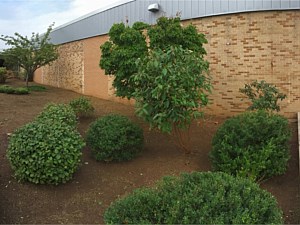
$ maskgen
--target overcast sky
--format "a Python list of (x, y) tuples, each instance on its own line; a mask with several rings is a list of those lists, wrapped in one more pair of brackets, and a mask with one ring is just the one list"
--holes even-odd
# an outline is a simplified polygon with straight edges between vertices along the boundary
[[(120, 0), (0, 0), (0, 35), (6, 35), (13, 36), (16, 31), (22, 35), (31, 36), (31, 32), (39, 33), (43, 33), (47, 30), (48, 26), (54, 22), (55, 24), (54, 28), (78, 18), (96, 10), (108, 7), (122, 1)], [(0, 51), (4, 48), (9, 48), (0, 39)]]

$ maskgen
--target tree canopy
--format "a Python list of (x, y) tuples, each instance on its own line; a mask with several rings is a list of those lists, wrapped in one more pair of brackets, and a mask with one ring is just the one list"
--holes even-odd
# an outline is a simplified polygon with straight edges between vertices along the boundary
[(134, 84), (130, 78), (138, 71), (138, 67), (136, 63), (137, 59), (146, 57), (152, 51), (156, 49), (166, 50), (172, 46), (180, 46), (183, 48), (194, 52), (197, 56), (202, 58), (206, 53), (203, 44), (207, 42), (204, 35), (200, 33), (198, 33), (196, 27), (191, 24), (185, 27), (181, 26), (180, 19), (179, 17), (173, 18), (162, 17), (157, 20), (157, 24), (153, 26), (138, 21), (131, 26), (133, 27), (127, 26), (123, 23), (114, 24), (109, 31), (109, 37), (111, 38), (100, 47), (102, 53), (100, 63), (100, 67), (105, 70), (106, 75), (115, 75), (113, 86), (116, 90), (116, 95), (120, 97), (126, 97), (129, 99), (133, 97), (134, 88)]
[(41, 35), (37, 33), (32, 33), (32, 36), (29, 38), (18, 33), (13, 36), (7, 36), (1, 35), (0, 40), (4, 41), (6, 45), (12, 46), (2, 52), (6, 62), (7, 60), (10, 64), (14, 64), (18, 65), (25, 70), (26, 74), (26, 78), (25, 76), (27, 87), (28, 85), (28, 81), (32, 81), (34, 72), (39, 68), (46, 65), (50, 63), (58, 58), (58, 54), (56, 50), (56, 46), (51, 43), (49, 36), (51, 31), (54, 24), (51, 24), (48, 28), (46, 33)]
[(115, 75), (113, 86), (116, 90), (116, 95), (121, 97), (134, 98), (136, 101), (136, 110), (137, 114), (150, 124), (151, 128), (156, 128), (164, 132), (171, 133), (175, 135), (175, 140), (186, 153), (190, 153), (189, 142), (189, 135), (184, 135), (183, 131), (188, 129), (191, 121), (201, 115), (200, 108), (208, 104), (208, 96), (212, 86), (208, 72), (209, 64), (204, 58), (206, 52), (203, 46), (207, 41), (204, 35), (197, 32), (196, 27), (191, 24), (185, 27), (180, 24), (180, 18), (170, 18), (162, 17), (157, 20), (157, 24), (152, 26), (139, 22), (130, 27), (122, 23), (113, 25), (109, 33), (110, 39), (100, 47), (102, 52), (100, 63), (100, 67), (105, 70), (105, 75)]

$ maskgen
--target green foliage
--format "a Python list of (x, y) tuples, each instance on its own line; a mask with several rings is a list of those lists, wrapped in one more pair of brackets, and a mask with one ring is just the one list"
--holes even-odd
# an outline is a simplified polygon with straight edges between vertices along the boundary
[(14, 92), (14, 88), (11, 87), (7, 85), (1, 85), (0, 88), (0, 93), (2, 93), (13, 94)]
[(28, 86), (28, 89), (31, 93), (31, 91), (38, 92), (43, 92), (47, 90), (46, 87), (38, 85), (30, 85), (32, 86)]
[(18, 87), (20, 88), (15, 88), (14, 93), (15, 94), (20, 95), (24, 95), (29, 94), (29, 92), (27, 88), (23, 87)]
[[(37, 117), (34, 122), (28, 124), (18, 129), (12, 136), (9, 142), (8, 152), (7, 155), (15, 172), (15, 176), (20, 180), (43, 184), (55, 184), (64, 183), (72, 178), (72, 174), (76, 171), (79, 165), (82, 147), (85, 145), (79, 133), (75, 130), (77, 122), (75, 113), (69, 105), (63, 104), (55, 104), (53, 103), (46, 106), (42, 112)], [(28, 91), (26, 87), (22, 89)]]
[(150, 41), (150, 47), (153, 51), (153, 49), (159, 49), (166, 50), (173, 46), (179, 47), (180, 46), (184, 49), (188, 49), (201, 56), (206, 54), (204, 47), (203, 49), (203, 44), (208, 42), (205, 37), (204, 34), (198, 33), (196, 27), (191, 24), (186, 27), (181, 26), (179, 17), (171, 18), (161, 17), (157, 20), (157, 24), (154, 26), (149, 26), (148, 33)]
[(16, 130), (9, 140), (9, 144), (7, 152), (7, 156), (15, 173), (16, 178), (22, 181), (28, 181), (37, 184), (55, 184), (64, 183), (71, 179), (73, 174), (77, 169), (80, 162), (81, 150), (84, 145), (84, 143), (79, 133), (69, 126), (59, 121), (53, 121), (47, 120), (42, 122), (37, 120)]
[(7, 71), (5, 67), (0, 67), (0, 83), (5, 83), (5, 82), (7, 78), (7, 74), (6, 76)]
[(68, 125), (72, 127), (76, 127), (77, 123), (77, 120), (76, 115), (72, 108), (69, 105), (65, 104), (58, 104), (50, 103), (45, 107), (41, 113), (37, 116), (36, 120), (37, 120), (41, 122), (49, 120), (48, 121), (58, 122), (63, 124)]
[(92, 123), (87, 133), (87, 143), (91, 148), (94, 156), (96, 160), (103, 161), (120, 161), (129, 160), (135, 157), (139, 153), (140, 153), (143, 147), (143, 140), (144, 140), (142, 128), (135, 124), (126, 117), (119, 115), (108, 115), (98, 119), (93, 123)]
[(147, 24), (143, 22), (135, 22), (132, 27), (134, 30), (138, 30), (142, 31), (147, 29), (150, 28), (150, 25)]
[(277, 112), (280, 111), (280, 107), (277, 102), (279, 100), (283, 101), (286, 97), (286, 95), (282, 93), (280, 93), (276, 86), (273, 85), (266, 82), (266, 81), (263, 80), (259, 82), (255, 81), (249, 84), (245, 84), (245, 87), (240, 89), (241, 93), (245, 94), (252, 103), (252, 104), (249, 108), (249, 110), (265, 110), (272, 111), (276, 110)]
[[(137, 64), (135, 63), (137, 59), (142, 59), (154, 50), (158, 48), (166, 51), (170, 46), (182, 46), (183, 49), (187, 49), (192, 51), (201, 58), (206, 53), (202, 43), (208, 43), (203, 34), (198, 33), (195, 26), (191, 25), (184, 27), (181, 26), (179, 18), (170, 18), (162, 17), (157, 20), (157, 24), (153, 26), (140, 22), (136, 22), (132, 27), (126, 26), (123, 23), (119, 24), (114, 24), (111, 28), (109, 33), (110, 39), (101, 46), (101, 53), (100, 67), (105, 70), (105, 74), (110, 75), (114, 75), (115, 78), (112, 86), (116, 89), (116, 95), (122, 97), (132, 98), (135, 90), (135, 84), (132, 78), (138, 70)], [(150, 45), (147, 46), (146, 38), (150, 41)], [(147, 33), (142, 31), (147, 28)], [(155, 73), (150, 75), (155, 76)]]
[[(141, 23), (135, 23), (131, 28), (121, 24), (114, 24), (109, 32), (110, 40), (104, 43), (101, 47), (102, 54), (100, 62), (100, 67), (105, 70), (105, 74), (114, 75), (115, 79), (113, 85), (116, 90), (116, 95), (122, 97), (135, 98), (137, 105), (137, 114), (150, 123), (151, 127), (155, 127), (164, 132), (171, 133), (174, 128), (180, 146), (187, 154), (191, 151), (187, 146), (189, 137), (182, 139), (182, 129), (186, 129), (194, 118), (200, 115), (199, 108), (208, 104), (208, 94), (211, 89), (211, 85), (210, 80), (207, 75), (209, 64), (203, 59), (206, 52), (202, 45), (207, 42), (203, 34), (198, 33), (196, 27), (192, 25), (185, 27), (181, 26), (180, 22), (180, 18), (170, 18), (162, 17), (157, 20), (157, 24), (153, 26)], [(146, 40), (151, 44), (147, 45)], [(142, 30), (147, 28), (147, 32)]]
[(289, 142), (291, 134), (287, 119), (279, 115), (270, 114), (264, 111), (253, 111), (251, 112), (247, 112), (226, 120), (222, 126), (217, 131), (213, 138), (211, 156), (214, 170), (218, 171), (222, 171), (233, 175), (250, 178), (251, 180), (258, 181), (269, 178), (275, 175), (283, 174), (286, 170), (289, 157)]
[(55, 46), (49, 42), (50, 38), (49, 37), (51, 31), (54, 24), (51, 24), (47, 30), (47, 32), (40, 36), (38, 33), (32, 33), (31, 39), (16, 32), (14, 37), (1, 35), (0, 40), (4, 41), (8, 45), (12, 47), (3, 51), (3, 55), (6, 62), (10, 62), (12, 64), (18, 65), (23, 68), (26, 72), (26, 83), (28, 87), (28, 81), (32, 81), (34, 72), (39, 68), (48, 64), (57, 59), (58, 55), (57, 51)]
[(69, 104), (74, 111), (78, 117), (82, 117), (89, 116), (94, 112), (94, 108), (91, 102), (88, 98), (82, 96), (76, 99), (71, 100)]
[(151, 127), (155, 127), (164, 132), (171, 132), (174, 125), (180, 128), (186, 128), (191, 122), (195, 118), (200, 115), (199, 108), (208, 104), (208, 93), (212, 87), (210, 81), (206, 75), (208, 68), (208, 63), (201, 58), (180, 47), (171, 47), (168, 51), (163, 51), (159, 49), (152, 51), (150, 55), (142, 60), (138, 61), (138, 72), (133, 79), (136, 86), (134, 94), (137, 102), (137, 114), (150, 123)]
[(110, 40), (104, 43), (101, 47), (102, 55), (101, 53), (100, 67), (105, 70), (105, 75), (115, 75), (115, 78), (112, 85), (116, 88), (116, 95), (118, 96), (130, 98), (132, 97), (133, 87), (133, 83), (129, 79), (137, 70), (135, 62), (137, 58), (141, 57), (147, 53), (147, 48), (146, 44), (145, 37), (140, 29), (141, 23), (139, 22), (138, 26), (134, 25), (135, 28), (126, 27), (123, 23), (119, 24), (114, 24), (109, 32)]
[(260, 189), (258, 185), (247, 179), (241, 178), (236, 178), (224, 173), (198, 172), (194, 172), (189, 174), (183, 174), (179, 177), (164, 177), (154, 188), (143, 188), (136, 190), (131, 194), (122, 199), (116, 201), (105, 211), (104, 218), (106, 224), (279, 224), (283, 223), (282, 212), (278, 207), (276, 200), (271, 194), (264, 190)]
[(28, 94), (32, 91), (42, 91), (46, 90), (45, 87), (41, 86), (37, 86), (21, 87), (13, 87), (6, 85), (1, 85), (0, 88), (0, 93), (14, 94), (19, 95), (24, 95)]
[(27, 88), (21, 88), (23, 87), (16, 88), (10, 87), (12, 86), (5, 85), (1, 85), (0, 88), (0, 93), (13, 94), (22, 95), (29, 94), (29, 92)]

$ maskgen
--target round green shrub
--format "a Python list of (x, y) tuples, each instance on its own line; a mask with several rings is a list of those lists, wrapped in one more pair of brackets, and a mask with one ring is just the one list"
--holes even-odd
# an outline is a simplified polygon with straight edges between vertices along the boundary
[(80, 97), (76, 99), (71, 100), (69, 104), (74, 111), (78, 117), (86, 117), (91, 115), (94, 111), (94, 107), (92, 105), (91, 101), (87, 98), (83, 96)]
[(43, 121), (45, 122), (34, 121), (16, 130), (9, 140), (9, 144), (7, 152), (7, 156), (15, 173), (16, 178), (22, 181), (28, 181), (37, 184), (55, 184), (64, 183), (71, 179), (73, 174), (79, 166), (81, 153), (84, 143), (79, 133), (63, 123), (51, 121)]
[(73, 127), (76, 127), (77, 123), (77, 120), (76, 115), (74, 111), (69, 105), (65, 104), (58, 104), (50, 103), (45, 107), (41, 113), (37, 116), (36, 120), (41, 121), (50, 120), (56, 122), (60, 122), (69, 125)]
[(87, 133), (87, 143), (91, 148), (94, 156), (96, 160), (103, 161), (120, 161), (129, 160), (135, 157), (139, 153), (140, 153), (143, 147), (143, 130), (138, 125), (134, 123), (125, 116), (117, 115), (108, 115), (98, 119), (93, 123), (91, 125)]
[(271, 194), (264, 190), (260, 189), (256, 183), (244, 178), (235, 178), (228, 174), (220, 172), (195, 172), (191, 173), (185, 173), (178, 177), (164, 177), (154, 188), (145, 188), (137, 189), (131, 194), (112, 203), (105, 213), (104, 218), (106, 224), (279, 224), (283, 222), (282, 217), (282, 212), (278, 207), (276, 200)]
[(253, 180), (258, 181), (269, 178), (275, 175), (283, 174), (286, 170), (288, 160), (290, 156), (289, 151), (289, 142), (291, 135), (288, 120), (282, 116), (268, 113), (264, 111), (258, 111), (254, 112), (247, 112), (231, 118), (225, 121), (223, 125), (218, 130), (213, 138), (211, 155), (213, 170), (225, 172), (230, 174), (249, 178)]

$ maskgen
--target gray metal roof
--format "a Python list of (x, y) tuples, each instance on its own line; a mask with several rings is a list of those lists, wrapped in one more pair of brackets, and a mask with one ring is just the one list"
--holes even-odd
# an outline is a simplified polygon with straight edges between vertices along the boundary
[[(278, 10), (287, 10), (300, 9), (300, 0), (155, 0), (121, 0), (118, 5), (113, 5), (108, 8), (98, 10), (77, 19), (54, 29), (50, 34), (51, 40), (54, 44), (60, 44), (91, 37), (106, 34), (114, 23), (126, 22), (130, 25), (137, 21), (145, 22), (153, 25), (158, 17), (165, 16), (176, 16), (179, 12), (182, 20), (203, 17), (235, 13), (255, 11)], [(154, 3), (159, 3), (159, 12), (152, 12), (148, 11), (148, 6)]]

